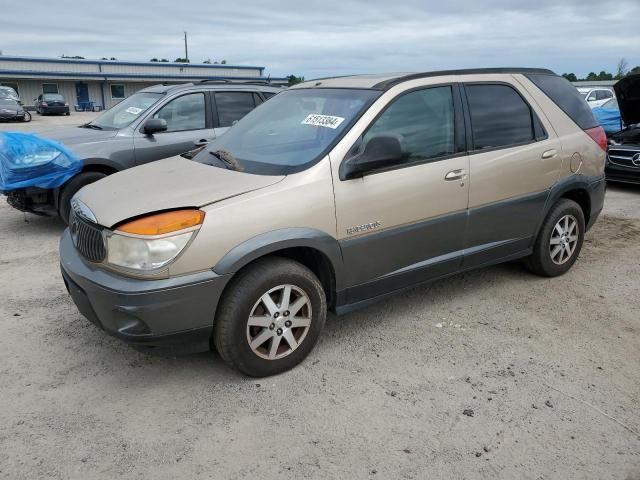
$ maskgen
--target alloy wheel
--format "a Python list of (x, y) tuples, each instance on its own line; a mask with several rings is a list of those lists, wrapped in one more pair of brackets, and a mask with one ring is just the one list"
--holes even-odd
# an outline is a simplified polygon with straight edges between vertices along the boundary
[(550, 240), (549, 249), (549, 254), (552, 261), (557, 265), (561, 265), (567, 262), (572, 256), (578, 243), (579, 233), (577, 219), (572, 215), (568, 214), (561, 217), (553, 228)]
[(304, 290), (294, 285), (284, 284), (271, 289), (262, 295), (254, 305), (248, 319), (246, 331), (247, 341), (251, 349), (257, 356), (269, 360), (275, 360), (285, 357), (293, 352), (299, 347), (306, 337), (310, 327), (312, 318), (311, 300)]

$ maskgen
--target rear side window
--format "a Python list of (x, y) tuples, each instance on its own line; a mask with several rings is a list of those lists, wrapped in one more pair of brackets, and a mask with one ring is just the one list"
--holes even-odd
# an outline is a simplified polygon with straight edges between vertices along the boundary
[(215, 98), (218, 114), (220, 127), (229, 127), (242, 118), (248, 113), (255, 108), (254, 96), (252, 92), (225, 92), (215, 92)]
[(577, 90), (565, 79), (556, 75), (544, 74), (528, 74), (525, 76), (539, 88), (582, 129), (590, 129), (598, 126), (591, 110)]
[(497, 148), (532, 142), (537, 138), (535, 125), (540, 122), (534, 122), (534, 115), (529, 106), (518, 93), (512, 87), (505, 85), (479, 84), (471, 84), (465, 86), (470, 112), (474, 150)]

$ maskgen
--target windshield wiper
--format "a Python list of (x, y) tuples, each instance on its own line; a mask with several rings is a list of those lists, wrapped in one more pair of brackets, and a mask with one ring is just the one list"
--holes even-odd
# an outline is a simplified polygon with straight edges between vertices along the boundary
[(87, 123), (82, 125), (81, 124), (80, 128), (86, 128), (98, 130), (103, 130), (103, 128), (97, 125), (89, 123)]
[(241, 171), (242, 169), (236, 158), (229, 152), (224, 150), (218, 150), (216, 151), (209, 151), (210, 154), (215, 157), (223, 163), (227, 169)]

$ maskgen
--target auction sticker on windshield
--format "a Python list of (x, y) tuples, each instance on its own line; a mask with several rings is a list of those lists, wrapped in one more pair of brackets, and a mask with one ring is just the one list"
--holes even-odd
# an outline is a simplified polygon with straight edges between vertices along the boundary
[(126, 109), (126, 112), (135, 115), (137, 115), (143, 111), (143, 109), (135, 107), (130, 107)]
[(310, 114), (300, 123), (304, 124), (318, 126), (327, 127), (332, 129), (336, 129), (344, 121), (344, 117), (316, 114)]

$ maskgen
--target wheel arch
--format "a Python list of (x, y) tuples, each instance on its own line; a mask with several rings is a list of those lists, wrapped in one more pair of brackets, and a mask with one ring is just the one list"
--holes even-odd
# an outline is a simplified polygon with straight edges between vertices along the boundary
[(289, 228), (270, 232), (256, 236), (240, 244), (231, 250), (213, 267), (213, 271), (221, 275), (232, 275), (232, 278), (259, 259), (270, 256), (277, 256), (291, 259), (304, 265), (316, 275), (322, 284), (327, 296), (327, 302), (329, 306), (335, 305), (337, 292), (343, 289), (342, 280), (342, 254), (338, 241), (326, 233), (315, 229), (301, 228)]

